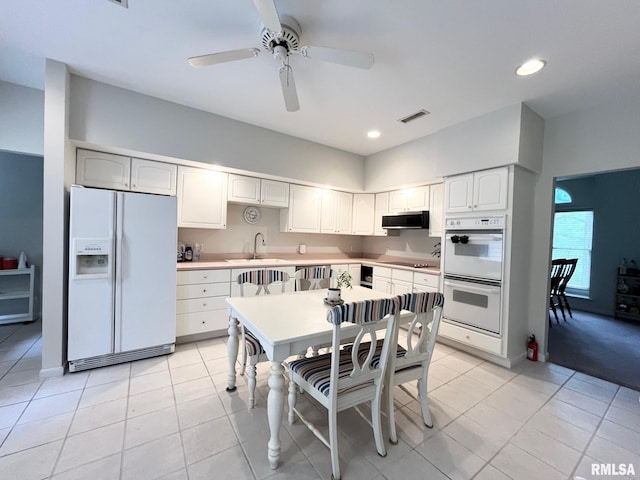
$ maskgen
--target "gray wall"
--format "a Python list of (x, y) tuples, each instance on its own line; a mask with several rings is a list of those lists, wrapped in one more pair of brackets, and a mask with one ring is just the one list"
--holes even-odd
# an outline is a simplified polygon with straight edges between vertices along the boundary
[(2, 234), (0, 236), (0, 255), (7, 257), (17, 257), (24, 251), (30, 264), (36, 265), (36, 278), (34, 311), (38, 316), (40, 311), (42, 254), (43, 248), (42, 240), (43, 200), (43, 158), (39, 156), (31, 156), (0, 151), (0, 222)]
[(572, 179), (557, 182), (557, 186), (564, 188), (572, 195), (573, 202), (570, 206), (560, 205), (556, 206), (556, 212), (572, 208), (581, 209), (594, 209), (594, 233), (593, 237), (590, 299), (571, 298), (572, 308), (608, 315), (614, 315), (615, 293), (617, 282), (616, 272), (622, 258), (640, 260), (640, 222), (636, 221), (638, 217), (638, 205), (640, 205), (640, 170), (635, 169)]
[(42, 91), (5, 82), (0, 81), (0, 150), (42, 155), (44, 150), (43, 132), (44, 126), (44, 95)]

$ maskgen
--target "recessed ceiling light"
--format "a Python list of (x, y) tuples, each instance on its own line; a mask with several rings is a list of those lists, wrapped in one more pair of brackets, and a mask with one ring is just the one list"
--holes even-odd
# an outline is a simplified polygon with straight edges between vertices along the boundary
[(376, 130), (372, 130), (368, 132), (367, 133), (367, 137), (373, 139), (380, 137), (381, 133), (381, 132)]
[(516, 75), (521, 76), (525, 76), (533, 74), (541, 70), (546, 65), (546, 61), (541, 59), (534, 58), (534, 59), (529, 60), (521, 65), (516, 69)]

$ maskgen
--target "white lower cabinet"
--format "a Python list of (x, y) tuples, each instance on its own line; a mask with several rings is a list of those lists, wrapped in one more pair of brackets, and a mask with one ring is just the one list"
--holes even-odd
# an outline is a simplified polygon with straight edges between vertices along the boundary
[(391, 278), (391, 293), (395, 295), (399, 295), (403, 294), (412, 293), (413, 289), (413, 278), (414, 274), (412, 271), (397, 269), (392, 269)]
[(440, 291), (440, 275), (421, 273), (416, 272), (414, 275), (413, 292), (432, 292), (436, 293)]
[(497, 355), (502, 355), (502, 342), (501, 338), (492, 336), (478, 332), (449, 323), (446, 321), (442, 321), (439, 326), (438, 335), (444, 337), (449, 338), (463, 344)]
[(351, 282), (352, 286), (359, 286), (361, 277), (361, 264), (337, 264), (335, 265), (331, 265), (331, 270), (333, 271), (336, 278), (343, 272), (348, 271), (352, 278)]
[(378, 291), (390, 294), (392, 293), (391, 278), (391, 268), (374, 266), (373, 269), (373, 274), (372, 289)]
[(219, 331), (228, 329), (228, 310), (225, 300), (230, 294), (230, 269), (223, 269), (219, 270), (185, 270), (177, 272), (176, 337)]

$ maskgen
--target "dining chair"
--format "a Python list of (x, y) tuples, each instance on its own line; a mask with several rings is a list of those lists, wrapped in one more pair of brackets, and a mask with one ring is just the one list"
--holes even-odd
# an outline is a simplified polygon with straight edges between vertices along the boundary
[(566, 308), (571, 318), (573, 318), (571, 308), (566, 293), (566, 288), (576, 269), (578, 260), (577, 258), (565, 259), (565, 266), (557, 289), (556, 296), (564, 317), (564, 308)]
[[(557, 293), (562, 277), (563, 271), (565, 267), (565, 259), (555, 259), (552, 260), (550, 276), (549, 291), (549, 306), (555, 317), (557, 325), (559, 323), (559, 319), (557, 309), (562, 307), (557, 299)], [(549, 316), (549, 326), (553, 325)]]
[[(265, 294), (264, 295), (272, 294), (270, 288), (276, 283), (281, 283), (280, 294), (285, 292), (286, 284), (290, 278), (288, 273), (280, 270), (264, 269), (258, 269), (245, 272), (238, 275), (236, 281), (239, 286), (240, 292), (240, 296), (246, 296), (250, 294), (247, 289), (251, 286), (257, 287), (252, 293), (255, 295)], [(240, 374), (244, 375), (247, 364), (247, 358), (249, 362), (247, 376), (249, 395), (248, 400), (249, 404), (249, 408), (253, 408), (255, 404), (256, 374), (256, 365), (260, 362), (268, 361), (265, 351), (258, 339), (241, 325), (241, 343), (243, 346), (242, 365)]]
[[(398, 297), (348, 303), (331, 308), (327, 315), (327, 321), (333, 325), (332, 352), (317, 356), (289, 361), (289, 424), (293, 424), (296, 416), (311, 430), (330, 451), (333, 479), (340, 479), (337, 414), (341, 411), (354, 407), (364, 417), (358, 406), (364, 403), (371, 402), (371, 421), (378, 455), (386, 456), (386, 448), (382, 437), (381, 410), (382, 393), (389, 352), (392, 347), (398, 302)], [(328, 440), (295, 406), (297, 391), (296, 385), (309, 394), (327, 410), (329, 430)], [(375, 352), (376, 339), (384, 334), (379, 361), (375, 367), (369, 365)], [(353, 346), (349, 351), (340, 349), (344, 335)], [(342, 324), (347, 322), (354, 324), (352, 330)], [(370, 342), (362, 342), (367, 338), (372, 338)]]
[(313, 266), (311, 267), (303, 267), (296, 270), (294, 278), (295, 278), (295, 291), (315, 290), (329, 287), (332, 272), (330, 266)]

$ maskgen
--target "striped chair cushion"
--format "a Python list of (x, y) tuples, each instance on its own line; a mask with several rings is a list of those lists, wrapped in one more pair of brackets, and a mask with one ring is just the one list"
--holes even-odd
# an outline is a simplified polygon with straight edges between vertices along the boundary
[(251, 283), (257, 285), (267, 285), (274, 282), (285, 282), (289, 280), (289, 274), (285, 272), (276, 270), (265, 269), (261, 270), (252, 270), (238, 275), (237, 282), (239, 284)]
[(388, 299), (368, 300), (358, 302), (348, 303), (334, 307), (327, 312), (327, 321), (335, 325), (339, 325), (344, 322), (349, 322), (359, 324), (380, 320), (389, 314), (394, 314), (395, 302), (395, 298), (386, 298)]
[(255, 356), (260, 354), (265, 353), (265, 351), (260, 343), (249, 331), (245, 330), (245, 347), (247, 352), (247, 356)]
[[(380, 361), (381, 353), (383, 346), (382, 341), (378, 342), (371, 361), (370, 366), (373, 368), (378, 368)], [(358, 359), (360, 363), (364, 362), (369, 353), (370, 343), (366, 342), (361, 344), (358, 353)], [(401, 345), (397, 345), (397, 350), (396, 357), (401, 358), (405, 355), (407, 351)], [(344, 348), (345, 352), (351, 352), (353, 345), (349, 345)]]
[[(330, 379), (331, 371), (331, 359), (332, 353), (291, 361), (288, 366), (292, 371), (301, 377), (324, 395), (328, 397), (331, 391)], [(351, 360), (351, 353), (344, 351), (340, 355), (339, 379), (346, 378), (350, 375), (353, 369), (353, 364)], [(373, 380), (351, 388), (340, 390), (338, 394), (346, 393), (348, 391), (352, 391), (373, 385)]]
[(417, 313), (427, 312), (436, 307), (442, 307), (444, 304), (444, 294), (433, 292), (419, 292), (417, 293), (401, 295), (399, 296), (400, 302), (400, 310), (408, 310)]

